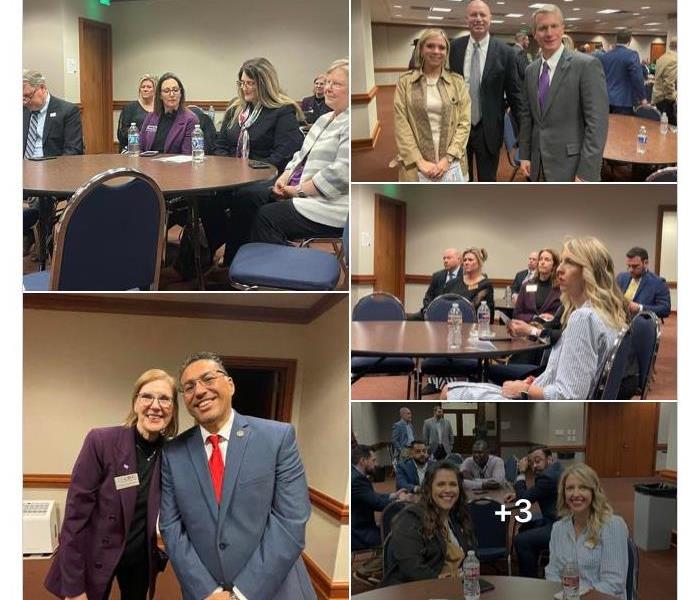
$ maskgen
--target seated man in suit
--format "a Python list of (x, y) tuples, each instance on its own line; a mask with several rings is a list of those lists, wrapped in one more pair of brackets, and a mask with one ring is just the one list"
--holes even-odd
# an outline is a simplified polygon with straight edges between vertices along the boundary
[(627, 272), (618, 274), (616, 280), (625, 297), (629, 302), (628, 309), (632, 316), (644, 310), (653, 312), (660, 318), (668, 317), (671, 310), (670, 292), (666, 280), (648, 270), (648, 253), (646, 249), (639, 247), (633, 247), (626, 254)]
[(403, 406), (400, 410), (400, 419), (392, 425), (392, 432), (391, 437), (393, 457), (397, 462), (408, 458), (410, 445), (415, 438), (415, 433), (412, 424), (412, 413), (410, 409)]
[(528, 268), (524, 270), (517, 272), (513, 281), (511, 290), (512, 302), (516, 303), (518, 293), (524, 282), (536, 276), (537, 276), (538, 257), (539, 255), (537, 251), (533, 251), (528, 256)]
[(409, 492), (418, 493), (423, 482), (424, 477), (429, 464), (427, 449), (425, 443), (421, 440), (415, 440), (410, 444), (411, 452), (410, 458), (398, 463), (396, 467), (396, 486), (397, 490), (405, 489)]
[(460, 468), (464, 478), (464, 485), (465, 489), (477, 490), (498, 489), (505, 483), (505, 468), (503, 458), (489, 454), (488, 444), (485, 440), (481, 439), (473, 443), (472, 453), (472, 457), (468, 457), (462, 464)]
[[(544, 446), (536, 446), (531, 449), (527, 457), (522, 458), (518, 463), (518, 475), (514, 486), (515, 492), (503, 496), (506, 503), (521, 499), (526, 499), (533, 503), (537, 502), (541, 512), (541, 517), (521, 525), (514, 541), (519, 567), (519, 576), (537, 578), (538, 559), (541, 552), (548, 548), (553, 523), (558, 520), (557, 507), (558, 485), (563, 469), (560, 462), (554, 460), (550, 449)], [(526, 476), (529, 471), (534, 475), (534, 485), (527, 489)]]
[(462, 263), (460, 251), (455, 248), (449, 248), (444, 250), (442, 257), (444, 268), (432, 274), (431, 282), (423, 298), (423, 304), (419, 312), (407, 315), (407, 320), (423, 320), (425, 311), (430, 303), (438, 296), (446, 293), (450, 293), (452, 289), (462, 279)]
[(373, 451), (368, 446), (360, 444), (351, 451), (351, 517), (352, 521), (351, 532), (351, 551), (380, 546), (381, 542), (380, 530), (376, 523), (375, 512), (383, 510), (388, 504), (394, 500), (402, 501), (406, 499), (406, 491), (401, 489), (391, 494), (379, 494), (375, 492), (372, 484), (368, 477), (373, 473), (376, 466), (376, 458)]

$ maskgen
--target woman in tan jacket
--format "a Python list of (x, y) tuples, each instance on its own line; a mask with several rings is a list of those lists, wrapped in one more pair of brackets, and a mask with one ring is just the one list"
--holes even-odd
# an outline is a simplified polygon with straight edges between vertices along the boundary
[[(422, 180), (440, 181), (449, 170), (448, 181), (468, 180), (465, 151), (470, 129), (470, 98), (463, 77), (449, 71), (446, 65), (449, 54), (449, 42), (444, 31), (437, 29), (428, 29), (420, 37), (415, 50), (415, 69), (401, 75), (396, 88), (394, 104), (395, 136), (398, 154), (391, 166), (399, 165), (399, 181), (419, 181), (419, 172)], [(458, 165), (451, 166), (457, 160)]]

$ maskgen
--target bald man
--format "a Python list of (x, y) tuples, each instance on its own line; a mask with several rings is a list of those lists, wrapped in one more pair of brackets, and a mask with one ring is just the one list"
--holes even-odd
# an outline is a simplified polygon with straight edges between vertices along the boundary
[(528, 257), (528, 268), (517, 273), (516, 274), (512, 286), (512, 299), (514, 303), (517, 299), (517, 296), (523, 283), (528, 280), (533, 278), (537, 275), (538, 255), (538, 251), (531, 251)]
[(461, 258), (461, 254), (459, 250), (455, 248), (449, 248), (444, 250), (442, 257), (443, 263), (443, 269), (433, 273), (431, 282), (425, 294), (423, 301), (423, 306), (419, 312), (408, 315), (408, 320), (423, 320), (425, 311), (430, 303), (438, 296), (446, 293), (450, 293), (462, 278)]

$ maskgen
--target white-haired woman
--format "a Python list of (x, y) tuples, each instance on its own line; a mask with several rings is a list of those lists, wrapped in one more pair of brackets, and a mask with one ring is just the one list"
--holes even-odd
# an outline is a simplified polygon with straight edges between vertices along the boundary
[(571, 238), (565, 242), (560, 264), (557, 270), (564, 309), (561, 320), (563, 329), (562, 335), (553, 348), (545, 371), (536, 378), (504, 382), (502, 387), (486, 384), (456, 382), (449, 384), (443, 391), (443, 397), (450, 400), (469, 399), (493, 399), (510, 398), (555, 400), (560, 399), (580, 400), (589, 398), (594, 383), (619, 332), (627, 324), (622, 294), (615, 281), (614, 265), (609, 250), (595, 237)]
[(626, 600), (626, 579), (628, 567), (627, 538), (628, 532), (624, 519), (615, 515), (602, 489), (597, 473), (587, 465), (579, 463), (570, 466), (565, 470), (559, 482), (557, 508), (561, 519), (553, 524), (549, 547), (549, 563), (545, 570), (546, 580), (561, 581), (563, 572), (568, 562), (578, 565), (581, 593), (590, 588)]

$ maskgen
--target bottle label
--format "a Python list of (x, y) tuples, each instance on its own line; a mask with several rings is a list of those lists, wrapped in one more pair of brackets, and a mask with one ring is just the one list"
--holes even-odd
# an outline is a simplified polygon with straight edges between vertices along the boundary
[(204, 142), (203, 138), (192, 138), (192, 149), (193, 151), (202, 150), (204, 149)]
[(128, 136), (128, 143), (129, 145), (138, 144), (139, 142), (139, 135), (133, 133)]
[(579, 588), (579, 575), (563, 575), (562, 580), (563, 586), (567, 588)]
[(464, 568), (464, 574), (465, 578), (470, 579), (478, 579), (480, 575), (480, 565), (469, 565)]

